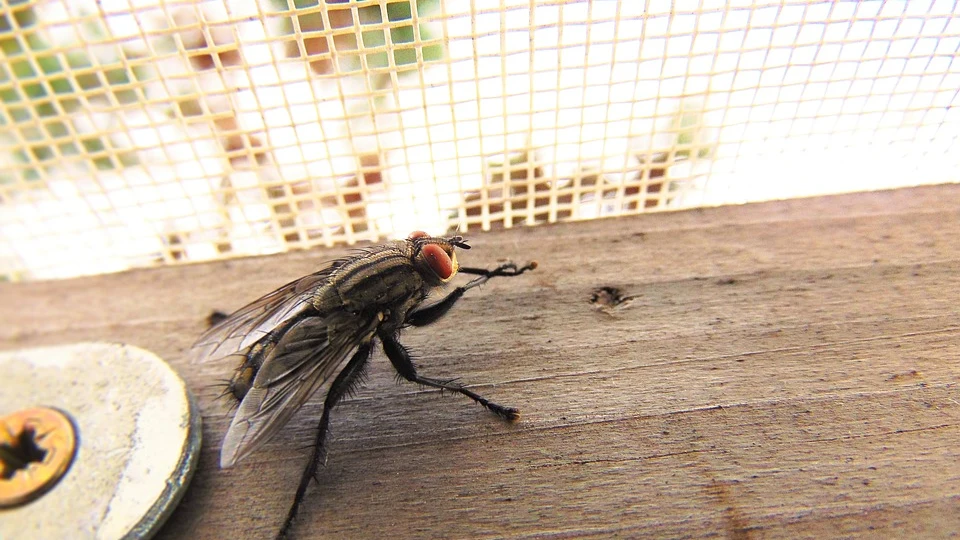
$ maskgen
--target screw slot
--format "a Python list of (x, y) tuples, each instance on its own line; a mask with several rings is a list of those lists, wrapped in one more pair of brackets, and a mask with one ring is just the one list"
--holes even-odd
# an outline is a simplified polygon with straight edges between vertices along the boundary
[(72, 420), (64, 413), (58, 410), (44, 407), (18, 411), (0, 419), (0, 497), (0, 508), (10, 508), (31, 502), (50, 490), (67, 472), (75, 456), (77, 444), (76, 432)]
[(26, 469), (33, 463), (42, 463), (48, 452), (38, 446), (36, 432), (31, 427), (22, 431), (13, 439), (12, 443), (0, 443), (0, 464), (2, 468), (0, 472), (0, 480), (11, 480), (18, 472)]

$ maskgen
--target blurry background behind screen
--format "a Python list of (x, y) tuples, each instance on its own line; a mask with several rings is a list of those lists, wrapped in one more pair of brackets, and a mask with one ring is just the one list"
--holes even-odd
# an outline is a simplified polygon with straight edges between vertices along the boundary
[(2, 98), (0, 170), (0, 277), (7, 280), (52, 278), (401, 237), (418, 228), (438, 234), (841, 192), (960, 181), (960, 8), (955, 1), (874, 2), (564, 1), (134, 0), (4, 0), (0, 7), (0, 94)]

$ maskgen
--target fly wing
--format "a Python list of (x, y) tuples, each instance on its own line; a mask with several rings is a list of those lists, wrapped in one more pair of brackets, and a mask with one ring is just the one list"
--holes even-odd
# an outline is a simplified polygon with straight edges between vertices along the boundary
[(277, 327), (310, 309), (314, 291), (327, 283), (330, 275), (337, 265), (335, 262), (332, 266), (294, 281), (245, 306), (205, 332), (193, 346), (190, 354), (193, 361), (204, 362), (220, 359), (245, 350)]
[(280, 430), (309, 397), (323, 387), (328, 387), (356, 348), (370, 340), (380, 319), (374, 315), (367, 316), (338, 312), (325, 317), (309, 316), (293, 323), (279, 340), (257, 373), (252, 385), (239, 406), (222, 445), (220, 463), (223, 468), (229, 467), (255, 450)]

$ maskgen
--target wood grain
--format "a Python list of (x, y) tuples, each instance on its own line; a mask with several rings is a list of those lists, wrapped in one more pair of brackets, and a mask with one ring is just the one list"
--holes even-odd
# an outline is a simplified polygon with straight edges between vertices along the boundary
[[(383, 355), (374, 356), (366, 386), (334, 414), (328, 461), (295, 529), (296, 538), (392, 537), (810, 537), (956, 537), (960, 522), (960, 186), (954, 185), (757, 204), (474, 234), (462, 264), (491, 266), (498, 257), (540, 261), (540, 269), (523, 277), (490, 281), (432, 327), (407, 330), (401, 339), (416, 352), (422, 374), (459, 378), (490, 399), (522, 409), (523, 420), (509, 426), (466, 400), (398, 383)], [(230, 366), (189, 365), (183, 357), (212, 309), (232, 310), (344, 252), (327, 250), (146, 270), (64, 281), (0, 285), (0, 347), (7, 349), (89, 340), (126, 342), (149, 349), (167, 359), (186, 379), (204, 411), (204, 449), (198, 474), (160, 538), (268, 538), (276, 532), (295, 489), (315, 427), (319, 398), (304, 408), (275, 440), (233, 469), (218, 470), (217, 452), (229, 419), (226, 404), (214, 400)], [(596, 289), (617, 289), (619, 305), (592, 303)]]

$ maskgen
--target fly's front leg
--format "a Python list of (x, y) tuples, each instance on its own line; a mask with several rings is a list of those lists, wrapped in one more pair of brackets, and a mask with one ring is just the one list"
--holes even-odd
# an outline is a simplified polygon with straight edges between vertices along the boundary
[(480, 268), (462, 267), (457, 270), (461, 273), (476, 275), (480, 276), (467, 283), (463, 288), (466, 290), (483, 284), (491, 278), (501, 276), (510, 277), (520, 275), (529, 270), (534, 270), (538, 265), (535, 260), (523, 266), (518, 266), (512, 262), (503, 263), (493, 270), (489, 270)]
[(463, 286), (459, 286), (441, 300), (431, 305), (413, 312), (408, 317), (406, 323), (415, 326), (423, 326), (433, 323), (449, 311), (453, 306), (463, 295), (468, 290), (486, 283), (491, 278), (501, 276), (509, 277), (519, 275), (529, 270), (534, 270), (537, 266), (536, 261), (520, 267), (514, 263), (510, 262), (503, 264), (492, 270), (464, 267), (459, 268), (460, 273), (475, 275), (479, 276)]
[(409, 352), (398, 342), (394, 336), (381, 334), (380, 336), (384, 351), (399, 375), (408, 381), (440, 389), (459, 393), (470, 398), (506, 420), (513, 421), (519, 419), (520, 414), (517, 409), (500, 405), (490, 401), (466, 388), (461, 384), (450, 381), (444, 381), (420, 376), (412, 362)]
[(327, 394), (313, 449), (312, 456), (303, 473), (293, 503), (290, 508), (287, 516), (277, 536), (277, 540), (286, 539), (300, 507), (311, 479), (315, 479), (319, 467), (325, 460), (325, 440), (328, 429), (330, 412), (353, 386), (359, 378), (365, 366), (370, 354), (371, 348), (370, 344), (360, 345), (360, 347), (332, 384)]

